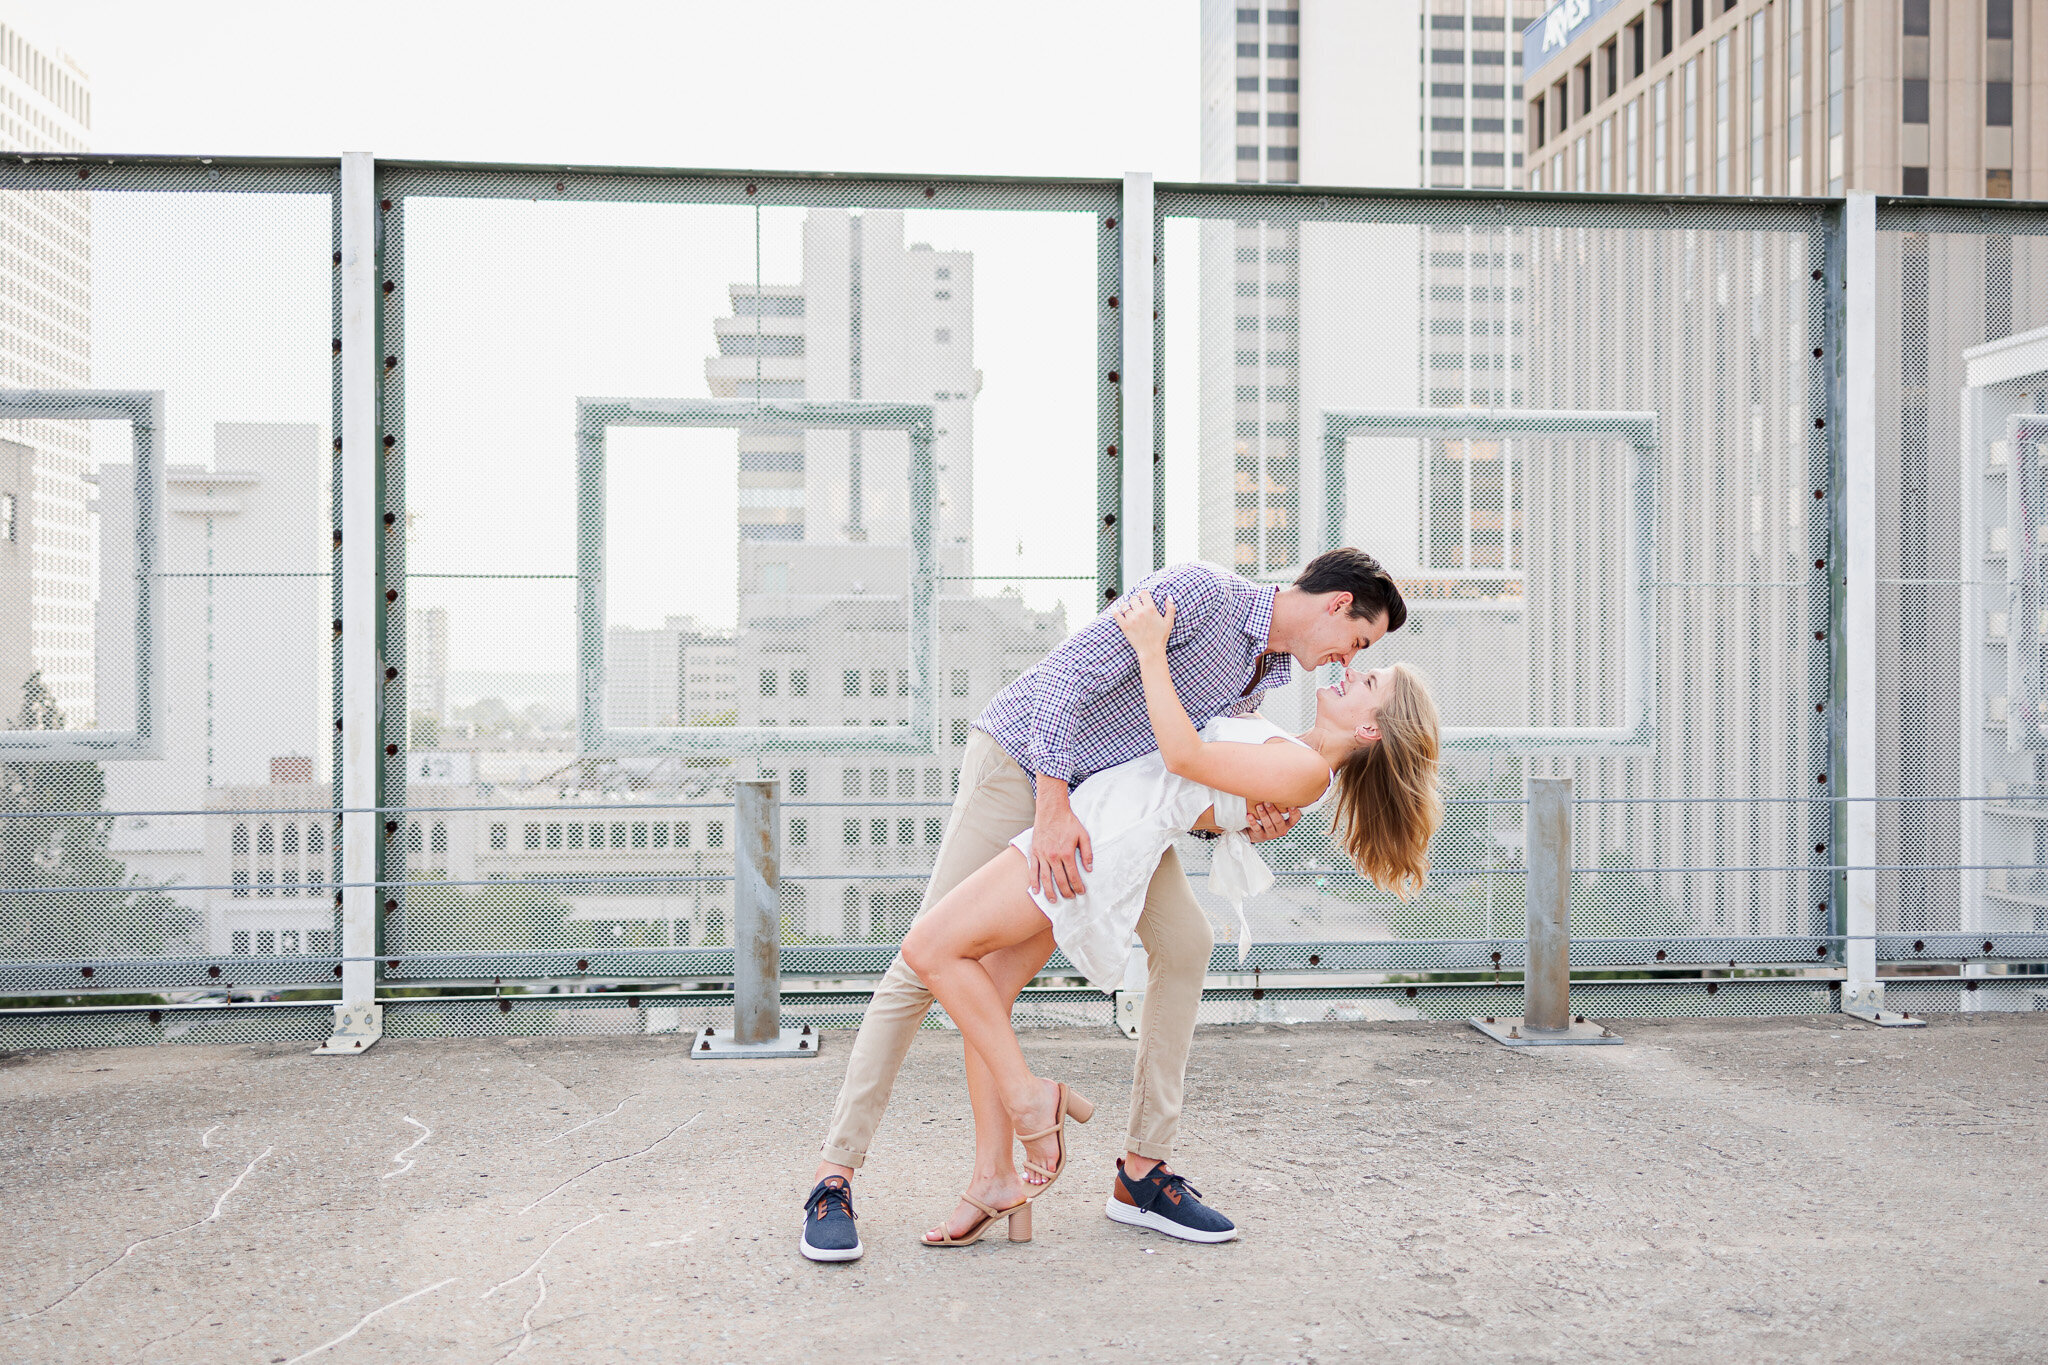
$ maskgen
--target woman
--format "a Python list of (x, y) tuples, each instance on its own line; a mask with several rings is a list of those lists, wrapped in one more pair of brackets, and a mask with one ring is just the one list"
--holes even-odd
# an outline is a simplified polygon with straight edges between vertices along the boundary
[[(1090, 834), (1096, 858), (1086, 893), (1056, 902), (1032, 894), (1024, 874), (1032, 833), (1026, 831), (918, 921), (903, 942), (902, 957), (940, 1001), (965, 1038), (969, 1093), (976, 1124), (976, 1174), (949, 1224), (925, 1235), (926, 1246), (970, 1245), (1003, 1219), (1014, 1242), (1031, 1239), (1030, 1205), (1065, 1170), (1065, 1117), (1085, 1123), (1093, 1106), (1061, 1085), (1032, 1075), (1010, 1024), (1015, 997), (1059, 945), (1098, 984), (1117, 982), (1148, 883), (1164, 851), (1182, 829), (1241, 826), (1248, 801), (1308, 808), (1335, 789), (1336, 819), (1347, 853), (1376, 885), (1406, 900), (1418, 892), (1427, 874), (1427, 846), (1442, 816), (1437, 789), (1438, 717), (1421, 679), (1404, 664), (1344, 677), (1316, 693), (1316, 723), (1300, 737), (1287, 735), (1261, 718), (1220, 719), (1198, 734), (1173, 688), (1165, 648), (1175, 610), (1141, 591), (1112, 610), (1136, 654), (1158, 751), (1098, 774), (1079, 789), (1073, 807)], [(1012, 1135), (1025, 1146), (1024, 1175), (1011, 1164)]]

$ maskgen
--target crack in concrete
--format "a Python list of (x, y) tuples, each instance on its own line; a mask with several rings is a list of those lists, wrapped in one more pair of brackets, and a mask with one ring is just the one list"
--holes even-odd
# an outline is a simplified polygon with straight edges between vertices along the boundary
[(141, 1247), (191, 1230), (220, 1218), (226, 1201), (240, 1186), (247, 1177), (272, 1151), (274, 1147), (266, 1146), (218, 1197), (210, 1213), (190, 1223), (131, 1242), (118, 1256), (89, 1275), (61, 1296), (40, 1308), (15, 1315), (14, 1321), (23, 1321), (40, 1315), (66, 1302), (102, 1276), (116, 1268)]

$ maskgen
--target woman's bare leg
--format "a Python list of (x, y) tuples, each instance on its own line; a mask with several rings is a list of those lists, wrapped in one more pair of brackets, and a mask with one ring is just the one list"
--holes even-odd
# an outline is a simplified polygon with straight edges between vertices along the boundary
[[(1051, 1127), (1058, 1110), (1057, 1087), (1032, 1075), (1010, 1023), (1015, 988), (1006, 993), (983, 959), (1050, 933), (1050, 922), (1026, 890), (1022, 855), (1012, 847), (970, 876), (916, 922), (902, 944), (903, 959), (939, 1000), (984, 1065), (1013, 1131), (1037, 1131)], [(1054, 1170), (1060, 1156), (1056, 1135), (1025, 1144), (1028, 1159)]]
[[(1014, 1138), (1009, 1116), (997, 1093), (992, 1075), (973, 1047), (963, 1041), (967, 1085), (974, 1118), (975, 1159), (974, 1174), (965, 1192), (992, 1206), (1004, 1209), (1025, 1198), (1040, 1177), (1019, 1175), (1014, 1164)], [(982, 960), (998, 987), (1006, 991), (1013, 1004), (1019, 991), (1041, 972), (1055, 945), (1049, 927), (1044, 934), (1016, 947), (1000, 950)], [(940, 1232), (958, 1237), (984, 1216), (980, 1209), (962, 1200)]]

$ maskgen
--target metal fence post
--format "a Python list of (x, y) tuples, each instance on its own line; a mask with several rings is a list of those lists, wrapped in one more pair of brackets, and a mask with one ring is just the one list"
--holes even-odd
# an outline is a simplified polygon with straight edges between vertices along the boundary
[(1567, 922), (1572, 882), (1570, 840), (1572, 779), (1530, 776), (1527, 780), (1526, 855), (1527, 949), (1524, 979), (1524, 1016), (1518, 1019), (1473, 1019), (1474, 1026), (1498, 1042), (1511, 1047), (1565, 1044), (1614, 1044), (1622, 1040), (1600, 1024), (1575, 1022), (1570, 1008), (1569, 935)]
[(1146, 172), (1129, 172), (1123, 177), (1120, 239), (1122, 339), (1121, 468), (1121, 587), (1126, 591), (1154, 568), (1155, 450), (1154, 444), (1155, 330), (1155, 226), (1153, 176)]
[(1836, 795), (1844, 799), (1844, 978), (1841, 994), (1842, 1012), (1888, 1026), (1914, 1026), (1924, 1023), (1884, 1009), (1883, 987), (1876, 974), (1877, 813), (1876, 794), (1878, 652), (1877, 645), (1877, 466), (1878, 276), (1874, 194), (1857, 193), (1847, 196), (1845, 221), (1843, 485), (1844, 562), (1843, 661), (1845, 675), (1844, 766)]
[(376, 645), (377, 589), (377, 397), (376, 312), (377, 220), (374, 159), (367, 153), (346, 153), (340, 165), (341, 273), (341, 606), (340, 617), (342, 669), (340, 731), (341, 881), (340, 948), (342, 989), (330, 1038), (315, 1051), (328, 1055), (359, 1055), (381, 1038), (381, 1008), (375, 998), (376, 917), (378, 722), (381, 693)]
[(780, 1026), (780, 941), (779, 878), (781, 814), (778, 782), (753, 780), (735, 782), (734, 881), (735, 899), (731, 933), (734, 956), (734, 1026), (731, 1030), (703, 1029), (690, 1053), (694, 1057), (816, 1057), (821, 1039), (808, 1025), (796, 1030)]

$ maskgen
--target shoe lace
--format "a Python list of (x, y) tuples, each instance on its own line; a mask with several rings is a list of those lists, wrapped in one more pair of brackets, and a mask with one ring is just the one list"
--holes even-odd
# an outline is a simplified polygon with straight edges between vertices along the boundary
[(820, 1186), (810, 1202), (810, 1207), (815, 1217), (823, 1217), (827, 1204), (837, 1204), (840, 1211), (850, 1218), (856, 1217), (853, 1210), (850, 1189), (843, 1184), (837, 1185), (826, 1184)]
[[(1171, 1192), (1177, 1192), (1188, 1196), (1198, 1203), (1201, 1198), (1201, 1192), (1188, 1181), (1185, 1177), (1162, 1168), (1156, 1177), (1162, 1195), (1167, 1195)], [(1172, 1201), (1177, 1204), (1181, 1201), (1176, 1198)]]

